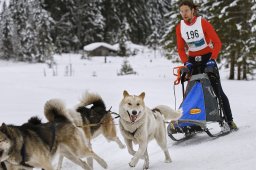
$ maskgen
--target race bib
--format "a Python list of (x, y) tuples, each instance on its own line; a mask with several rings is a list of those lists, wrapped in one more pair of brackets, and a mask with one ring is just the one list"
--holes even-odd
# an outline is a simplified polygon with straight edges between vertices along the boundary
[(181, 21), (181, 35), (184, 40), (186, 43), (189, 49), (189, 51), (198, 51), (203, 49), (207, 47), (208, 46), (206, 42), (202, 26), (202, 21), (201, 23), (202, 18), (200, 17), (198, 17), (193, 25), (189, 25), (185, 24), (184, 20)]

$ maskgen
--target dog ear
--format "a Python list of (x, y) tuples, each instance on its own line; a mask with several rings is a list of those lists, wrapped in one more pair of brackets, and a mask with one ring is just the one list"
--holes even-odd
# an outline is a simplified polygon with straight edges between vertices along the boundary
[(125, 89), (123, 92), (123, 97), (125, 97), (129, 96), (129, 94)]
[(5, 123), (2, 123), (1, 127), (4, 127), (2, 128), (6, 127), (6, 124)]
[(3, 122), (0, 128), (1, 131), (5, 133), (9, 132), (8, 131), (8, 126), (4, 123)]
[(143, 99), (145, 98), (145, 92), (143, 92), (138, 96)]

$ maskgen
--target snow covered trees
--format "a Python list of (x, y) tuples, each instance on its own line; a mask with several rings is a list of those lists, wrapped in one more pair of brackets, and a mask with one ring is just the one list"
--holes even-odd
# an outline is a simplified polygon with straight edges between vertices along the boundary
[(0, 54), (0, 58), (5, 59), (12, 59), (20, 61), (35, 62), (43, 62), (48, 59), (52, 58), (53, 54), (54, 48), (50, 34), (51, 24), (52, 21), (47, 12), (43, 9), (39, 0), (11, 0), (7, 9), (5, 4), (1, 13), (0, 30), (2, 34), (0, 40), (1, 48), (2, 50)]
[(9, 12), (6, 7), (6, 3), (4, 1), (1, 16), (0, 29), (1, 27), (0, 37), (1, 41), (0, 42), (0, 58), (2, 59), (9, 60), (9, 59), (14, 57), (12, 39), (12, 26), (11, 28), (12, 22), (12, 18), (8, 17), (10, 15)]

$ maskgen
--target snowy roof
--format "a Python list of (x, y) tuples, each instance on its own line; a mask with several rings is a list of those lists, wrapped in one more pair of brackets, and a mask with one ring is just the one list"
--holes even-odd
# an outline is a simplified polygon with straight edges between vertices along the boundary
[[(135, 49), (139, 50), (143, 50), (145, 48), (143, 46), (135, 44), (130, 41), (126, 41), (125, 43), (126, 49), (133, 50), (137, 50)], [(119, 43), (115, 44), (112, 46), (117, 49), (119, 49)]]
[(85, 46), (84, 47), (83, 49), (86, 51), (92, 51), (100, 47), (104, 47), (114, 51), (117, 51), (117, 48), (107, 43), (103, 42), (94, 42), (96, 43), (92, 43)]

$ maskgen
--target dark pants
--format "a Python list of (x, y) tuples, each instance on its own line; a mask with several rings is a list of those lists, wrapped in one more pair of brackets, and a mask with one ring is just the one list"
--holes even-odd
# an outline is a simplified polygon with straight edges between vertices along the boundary
[[(223, 105), (223, 112), (226, 118), (226, 121), (229, 122), (233, 120), (232, 114), (229, 101), (222, 88), (220, 80), (219, 71), (217, 65), (216, 63), (213, 69), (214, 71), (214, 75), (209, 73), (208, 75), (212, 86), (214, 91), (219, 99), (220, 100), (222, 101)], [(210, 59), (211, 53), (208, 53), (208, 54), (201, 56), (201, 60), (197, 58), (197, 59), (194, 57), (189, 57), (189, 62), (193, 64), (192, 75), (203, 73), (205, 70), (207, 61)]]

